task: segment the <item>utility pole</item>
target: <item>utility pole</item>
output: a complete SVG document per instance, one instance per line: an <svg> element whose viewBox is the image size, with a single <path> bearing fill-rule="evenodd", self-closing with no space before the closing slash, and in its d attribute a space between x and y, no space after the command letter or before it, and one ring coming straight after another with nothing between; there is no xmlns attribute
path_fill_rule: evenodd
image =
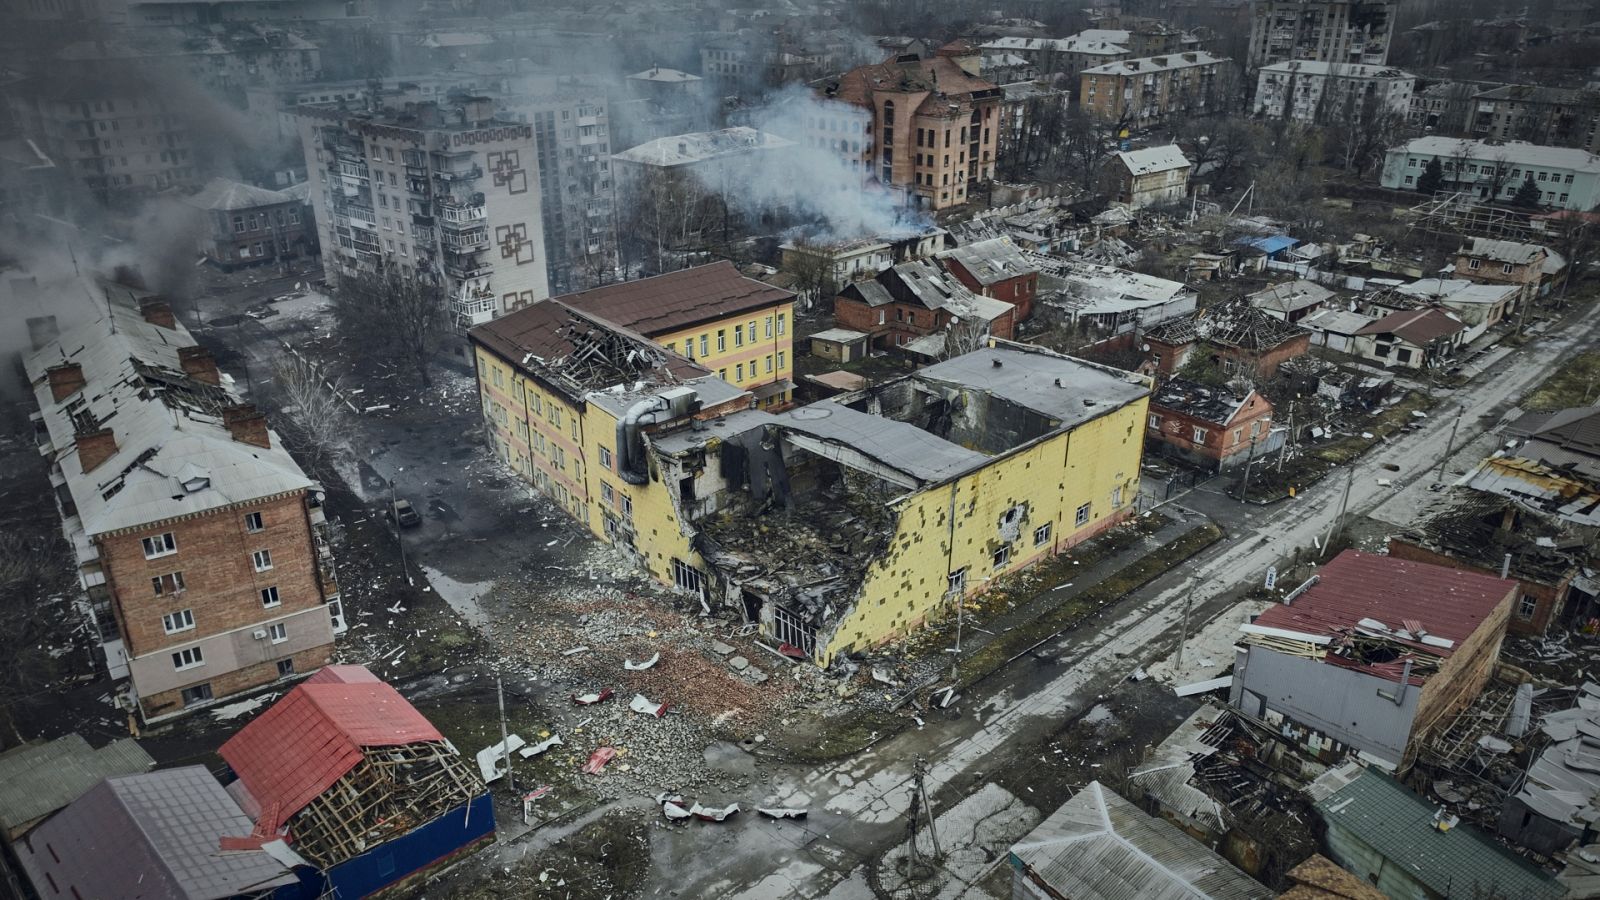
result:
<svg viewBox="0 0 1600 900"><path fill-rule="evenodd" d="M390 477L389 484L391 491L391 504L389 512L389 517L393 522L401 559L403 572L409 585L415 584L410 574L403 539L403 531L399 519L396 490L395 479ZM397 473L402 470L398 469Z"/></svg>
<svg viewBox="0 0 1600 900"><path fill-rule="evenodd" d="M1464 406L1458 405L1458 411L1447 442L1447 448L1440 461L1437 481L1442 484L1445 478L1446 465L1454 449L1454 444L1458 427L1464 411Z"/></svg>
<svg viewBox="0 0 1600 900"><path fill-rule="evenodd" d="M942 858L943 854L938 839L930 802L927 796L925 778L927 771L927 763L925 758L919 756L914 760L913 793L911 811L911 839L910 844L914 861L915 857L915 839L919 816L926 816L927 828L933 847L935 860Z"/></svg>
<svg viewBox="0 0 1600 900"><path fill-rule="evenodd" d="M1354 478L1355 467L1351 464L1347 469L1347 478L1341 499L1339 509L1330 527L1322 547L1321 555L1325 556L1335 533L1341 528Z"/></svg>
<svg viewBox="0 0 1600 900"><path fill-rule="evenodd" d="M1276 466L1276 471L1281 473L1284 461L1290 444L1294 439L1295 435L1294 424L1295 401L1291 400L1290 407L1289 426L1289 430L1284 443L1280 450L1280 454Z"/></svg>
<svg viewBox="0 0 1600 900"><path fill-rule="evenodd" d="M1248 492L1251 470L1253 463L1253 454L1257 441L1257 435L1252 435L1250 441L1249 452L1240 495L1241 502L1248 502Z"/></svg>
<svg viewBox="0 0 1600 900"><path fill-rule="evenodd" d="M508 736L503 686L501 677L497 671L496 680L502 750L506 777L511 791L514 795L517 790L513 774Z"/></svg>
<svg viewBox="0 0 1600 900"><path fill-rule="evenodd" d="M1192 602L1192 587L1195 580L1190 576L1185 582L1181 589L1184 594L1184 604L1180 638L1176 654L1173 672L1174 678L1181 677L1184 649L1187 639L1190 613Z"/></svg>

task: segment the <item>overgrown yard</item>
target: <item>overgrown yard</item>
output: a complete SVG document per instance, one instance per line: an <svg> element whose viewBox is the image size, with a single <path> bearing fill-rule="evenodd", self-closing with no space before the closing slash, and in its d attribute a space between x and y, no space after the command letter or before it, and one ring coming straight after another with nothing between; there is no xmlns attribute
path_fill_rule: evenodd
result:
<svg viewBox="0 0 1600 900"><path fill-rule="evenodd" d="M1525 398L1521 405L1523 409L1531 411L1552 411L1566 408L1589 405L1600 395L1600 351L1593 351L1578 354L1562 364L1560 368Z"/></svg>

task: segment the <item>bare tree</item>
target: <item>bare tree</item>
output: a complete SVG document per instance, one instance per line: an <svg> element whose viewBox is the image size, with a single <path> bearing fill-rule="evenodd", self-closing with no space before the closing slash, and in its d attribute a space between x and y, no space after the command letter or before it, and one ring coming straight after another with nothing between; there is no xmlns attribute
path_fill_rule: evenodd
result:
<svg viewBox="0 0 1600 900"><path fill-rule="evenodd" d="M289 356L276 366L274 384L278 392L282 411L296 422L296 448L309 470L320 471L338 455L345 434L347 409L338 398L338 380L324 377L315 365L298 356Z"/></svg>
<svg viewBox="0 0 1600 900"><path fill-rule="evenodd" d="M425 274L414 275L398 266L341 278L333 298L337 325L347 344L359 353L396 358L412 369L423 387L431 386L431 346L449 325L446 296L442 286Z"/></svg>
<svg viewBox="0 0 1600 900"><path fill-rule="evenodd" d="M797 237L792 243L793 252L786 253L784 258L785 268L795 278L795 290L808 309L820 308L829 301L842 287L837 283L837 275L833 258L823 246L803 237Z"/></svg>
<svg viewBox="0 0 1600 900"><path fill-rule="evenodd" d="M945 330L945 338L942 358L949 359L987 347L990 334L989 324L975 316L970 316L966 319L952 318Z"/></svg>

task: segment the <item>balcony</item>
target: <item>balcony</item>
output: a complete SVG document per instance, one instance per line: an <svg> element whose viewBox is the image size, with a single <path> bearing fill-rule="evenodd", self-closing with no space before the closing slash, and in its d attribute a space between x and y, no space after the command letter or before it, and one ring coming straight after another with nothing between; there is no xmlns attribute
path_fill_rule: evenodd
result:
<svg viewBox="0 0 1600 900"><path fill-rule="evenodd" d="M489 245L489 238L486 229L480 228L458 231L446 230L441 233L440 237L442 245L448 250L459 253L469 253L487 249Z"/></svg>
<svg viewBox="0 0 1600 900"><path fill-rule="evenodd" d="M481 205L467 205L439 203L438 208L438 216L442 227L448 230L475 227L480 227L486 220L486 209Z"/></svg>
<svg viewBox="0 0 1600 900"><path fill-rule="evenodd" d="M493 271L493 266L473 256L456 256L448 253L444 258L443 267L447 275L459 279L469 279L489 276Z"/></svg>
<svg viewBox="0 0 1600 900"><path fill-rule="evenodd" d="M347 204L344 210L344 215L348 216L350 223L352 227L365 229L371 231L377 231L375 212L369 207L365 207L353 204Z"/></svg>

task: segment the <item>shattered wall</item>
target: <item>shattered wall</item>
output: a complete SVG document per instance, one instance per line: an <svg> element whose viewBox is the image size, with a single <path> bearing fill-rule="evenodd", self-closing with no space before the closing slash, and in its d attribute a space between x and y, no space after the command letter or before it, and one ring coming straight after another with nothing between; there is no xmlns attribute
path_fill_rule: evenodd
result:
<svg viewBox="0 0 1600 900"><path fill-rule="evenodd" d="M826 665L839 653L864 650L905 634L928 619L948 613L952 604L947 594L950 574L964 571L964 591L969 596L983 591L991 580L1061 552L1125 519L1133 511L1143 444L1142 424L1147 413L1147 397L1127 406L1005 456L948 484L934 485L891 503L898 516L888 548L869 566L856 600L819 639L818 663ZM996 566L995 553L1008 545L1009 557ZM1078 509L1087 507L1083 525L1077 522Z"/></svg>

